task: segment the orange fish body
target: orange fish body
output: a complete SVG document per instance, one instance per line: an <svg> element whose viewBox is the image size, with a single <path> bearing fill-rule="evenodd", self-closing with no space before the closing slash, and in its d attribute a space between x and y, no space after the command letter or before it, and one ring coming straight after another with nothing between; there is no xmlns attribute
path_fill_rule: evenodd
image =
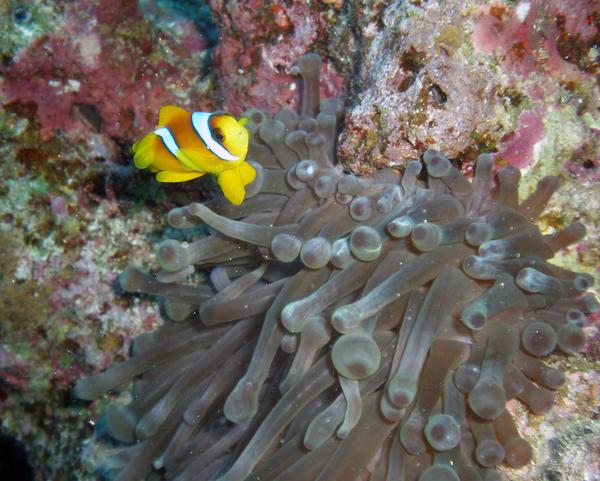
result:
<svg viewBox="0 0 600 481"><path fill-rule="evenodd" d="M245 195L245 186L252 182L256 175L255 169L245 160L248 149L248 131L245 129L243 119L239 121L229 114L218 114L202 112L189 112L177 106L166 106L160 109L158 128L133 145L135 167L156 172L156 179L160 182L180 182L190 180L209 173L216 175L225 196L232 204L238 205L243 202Z"/></svg>

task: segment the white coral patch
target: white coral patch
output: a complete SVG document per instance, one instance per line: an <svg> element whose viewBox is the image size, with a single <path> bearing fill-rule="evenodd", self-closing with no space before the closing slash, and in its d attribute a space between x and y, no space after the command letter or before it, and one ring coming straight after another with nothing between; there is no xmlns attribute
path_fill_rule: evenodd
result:
<svg viewBox="0 0 600 481"><path fill-rule="evenodd" d="M99 36L93 33L88 34L83 36L76 40L76 43L79 48L80 55L84 64L89 67L95 67L99 56L102 50L101 44Z"/></svg>
<svg viewBox="0 0 600 481"><path fill-rule="evenodd" d="M531 7L531 3L529 2L522 2L517 5L516 10L515 12L520 22L524 22L529 12Z"/></svg>

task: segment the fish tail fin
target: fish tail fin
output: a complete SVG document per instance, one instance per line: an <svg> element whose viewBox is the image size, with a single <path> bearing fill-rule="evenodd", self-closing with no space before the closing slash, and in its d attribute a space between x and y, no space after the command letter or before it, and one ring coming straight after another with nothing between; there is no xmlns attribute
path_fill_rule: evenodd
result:
<svg viewBox="0 0 600 481"><path fill-rule="evenodd" d="M159 116L158 127L166 126L170 121L179 116L183 114L189 113L184 109L178 106L173 105L162 106L159 112Z"/></svg>
<svg viewBox="0 0 600 481"><path fill-rule="evenodd" d="M157 150L159 146L160 140L153 132L145 136L134 144L132 147L132 151L134 155L134 164L139 169L144 169L149 167L153 162L155 158Z"/></svg>

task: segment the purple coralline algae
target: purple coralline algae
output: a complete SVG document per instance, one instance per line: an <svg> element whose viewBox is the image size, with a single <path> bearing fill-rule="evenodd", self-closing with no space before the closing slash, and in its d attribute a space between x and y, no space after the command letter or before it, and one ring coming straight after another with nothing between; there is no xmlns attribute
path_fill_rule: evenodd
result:
<svg viewBox="0 0 600 481"><path fill-rule="evenodd" d="M303 480L404 479L424 481L500 480L499 465L521 470L532 462L535 453L518 428L513 415L515 399L538 416L549 412L566 380L565 373L542 360L555 351L570 355L585 349L584 325L600 308L590 289L595 279L548 262L555 254L583 239L587 229L578 221L545 236L535 224L562 183L557 176L544 176L526 199L519 196L520 171L511 165L502 168L494 181L494 155L479 154L472 182L436 150L425 150L422 161L408 161L402 173L388 168L363 177L343 173L334 160L337 124L344 111L340 99L319 99L320 56L307 53L293 70L304 78L301 115L286 107L273 115L255 108L245 112L252 137L248 156L258 174L241 206L232 206L221 197L172 209L166 219L173 229L209 228L191 243L168 238L157 246L158 270L149 272L129 266L118 279L124 291L161 297L168 322L153 332L141 335L133 342L132 357L75 384L74 395L91 401L134 380L132 401L108 406L103 427L113 439L130 445L111 456L104 465L118 481L145 479L242 481L247 480Z"/></svg>

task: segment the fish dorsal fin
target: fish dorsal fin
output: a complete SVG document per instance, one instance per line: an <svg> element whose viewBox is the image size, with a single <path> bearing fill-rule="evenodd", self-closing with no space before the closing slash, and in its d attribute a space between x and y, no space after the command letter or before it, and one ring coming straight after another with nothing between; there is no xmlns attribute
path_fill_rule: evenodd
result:
<svg viewBox="0 0 600 481"><path fill-rule="evenodd" d="M164 126L166 125L177 116L189 113L184 109L175 105L168 105L164 106L160 109L159 116L158 127Z"/></svg>

